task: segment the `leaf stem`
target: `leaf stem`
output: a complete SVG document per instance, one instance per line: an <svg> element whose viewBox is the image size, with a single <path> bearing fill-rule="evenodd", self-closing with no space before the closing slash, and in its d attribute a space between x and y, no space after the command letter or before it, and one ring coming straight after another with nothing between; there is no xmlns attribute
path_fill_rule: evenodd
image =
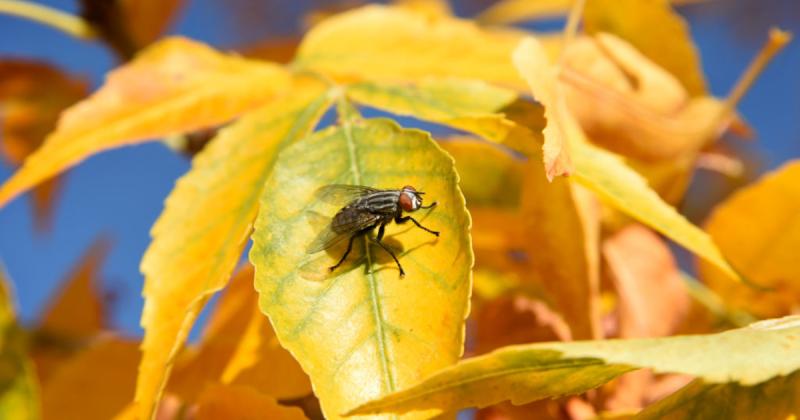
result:
<svg viewBox="0 0 800 420"><path fill-rule="evenodd" d="M734 110L744 95L750 88L754 82L774 56L779 52L791 41L792 37L791 33L782 30L778 28L771 28L768 39L757 55L750 63L745 71L734 86L726 98L723 104L723 108L714 120L711 129L716 130L720 129L724 121Z"/></svg>
<svg viewBox="0 0 800 420"><path fill-rule="evenodd" d="M25 1L11 0L0 0L0 13L21 17L52 27L76 38L84 40L91 40L96 38L97 34L93 27L81 18L49 7Z"/></svg>
<svg viewBox="0 0 800 420"><path fill-rule="evenodd" d="M575 0L570 10L566 25L564 31L564 44L561 51L560 57L564 57L566 49L576 35L579 22L580 22L585 4L585 0Z"/></svg>

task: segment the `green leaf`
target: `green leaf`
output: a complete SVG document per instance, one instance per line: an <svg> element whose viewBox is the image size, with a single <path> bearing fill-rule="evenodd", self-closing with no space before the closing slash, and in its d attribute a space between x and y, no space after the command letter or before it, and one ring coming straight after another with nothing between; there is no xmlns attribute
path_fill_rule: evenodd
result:
<svg viewBox="0 0 800 420"><path fill-rule="evenodd" d="M38 382L32 364L27 355L23 335L17 323L11 288L9 283L5 276L4 266L0 265L0 418L26 420L40 418L40 401Z"/></svg>
<svg viewBox="0 0 800 420"><path fill-rule="evenodd" d="M408 386L435 371L456 362L463 352L464 320L468 312L473 258L469 233L470 222L452 160L424 131L403 129L389 119L353 120L320 132L283 150L263 193L250 258L256 268L256 286L262 311L270 317L281 344L293 354L309 375L326 417L336 418L355 405ZM383 188L399 188L409 184L426 193L423 199L438 202L437 207L412 214L422 224L441 233L438 238L410 224L387 224L386 245L395 250L407 274L401 279L392 257L365 237L358 238L349 259L333 273L328 270L344 252L347 240L327 251L308 255L305 250L329 219L344 203L335 206L315 198L315 190L327 184L357 184ZM425 412L417 417L428 418Z"/></svg>
<svg viewBox="0 0 800 420"><path fill-rule="evenodd" d="M717 334L644 339L544 343L506 347L484 356L468 359L455 366L445 369L414 386L360 406L348 414L363 414L393 412L402 413L412 410L448 410L473 406L482 407L509 399L516 405L540 399L580 393L598 386L628 371L638 368L649 368L659 373L681 373L695 376L709 383L737 382L743 385L754 385L782 375L788 375L800 368L800 315L759 322L746 327Z"/></svg>
<svg viewBox="0 0 800 420"><path fill-rule="evenodd" d="M759 418L768 419L785 419L800 415L800 372L796 372L788 376L780 377L752 386L744 386L736 383L724 384L707 384L700 380L696 380L673 394L647 407L633 418L638 420L671 418L686 418L733 420L747 420Z"/></svg>

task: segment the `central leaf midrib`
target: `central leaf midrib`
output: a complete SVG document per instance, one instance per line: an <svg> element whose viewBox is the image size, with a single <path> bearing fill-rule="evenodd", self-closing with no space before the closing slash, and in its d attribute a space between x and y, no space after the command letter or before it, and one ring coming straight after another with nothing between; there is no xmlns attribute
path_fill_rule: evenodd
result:
<svg viewBox="0 0 800 420"><path fill-rule="evenodd" d="M376 337L383 373L383 380L389 392L395 391L395 383L389 365L386 340L384 328L384 320L381 305L378 294L377 285L377 280L372 269L372 258L369 246L367 234L363 238L368 271L366 277L371 300L373 313L375 320ZM351 172L353 175L354 184L361 185L361 172L356 154L356 147L352 132L352 122L346 120L343 124L344 137L347 144Z"/></svg>

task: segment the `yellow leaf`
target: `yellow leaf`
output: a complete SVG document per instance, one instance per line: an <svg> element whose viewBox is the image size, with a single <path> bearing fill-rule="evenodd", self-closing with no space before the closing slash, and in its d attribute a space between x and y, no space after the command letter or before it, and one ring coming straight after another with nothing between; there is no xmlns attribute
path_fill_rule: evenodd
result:
<svg viewBox="0 0 800 420"><path fill-rule="evenodd" d="M441 147L445 150L454 158L460 178L460 186L465 196L470 210L480 207L514 208L519 205L524 163L523 159L490 144L466 137L449 137L439 143Z"/></svg>
<svg viewBox="0 0 800 420"><path fill-rule="evenodd" d="M540 283L554 303L555 307L571 328L573 337L580 339L600 338L599 283L599 206L591 195L567 179L559 178L549 183L543 172L539 170L538 164L528 163L523 187L519 226L525 239L524 248L530 261L529 278Z"/></svg>
<svg viewBox="0 0 800 420"><path fill-rule="evenodd" d="M62 116L55 132L48 136L43 146L28 158L25 163L0 189L0 207L19 194L97 152L161 136L177 134L224 122L267 101L290 83L288 74L278 66L221 54L202 44L181 38L172 38L153 45L142 53L132 62L110 73L104 86L89 98L68 109Z"/></svg>
<svg viewBox="0 0 800 420"><path fill-rule="evenodd" d="M551 63L541 42L535 38L526 37L513 52L513 61L516 68L529 85L535 99L544 105L547 123L542 133L544 136L543 159L548 180L561 175L569 175L573 170L569 152L570 142L586 142L584 135L577 121L567 106L562 84L557 80L561 68Z"/></svg>
<svg viewBox="0 0 800 420"><path fill-rule="evenodd" d="M439 148L425 132L402 129L389 119L347 120L343 126L326 129L284 150L262 195L262 208L256 223L250 258L256 268L256 282L262 311L270 317L280 342L293 354L308 373L326 416L332 420L359 403L413 384L431 372L454 363L463 352L464 320L468 312L473 257L469 235L470 223L451 158ZM306 254L306 249L327 221L315 222L319 215L332 215L340 208L316 199L315 191L322 186L339 183L394 188L411 185L425 192L425 200L439 202L437 207L412 214L425 226L442 232L438 238L410 224L387 226L386 246L395 250L407 274L402 278L388 253L364 237L359 238L346 262L331 273L329 269L343 253L347 241L322 253ZM431 413L422 413L412 418L429 418Z"/></svg>
<svg viewBox="0 0 800 420"><path fill-rule="evenodd" d="M729 284L720 270L705 262L700 263L698 269L701 278L735 308L745 309L760 317L778 316L795 312L800 301L800 267L797 263L800 246L800 222L797 216L800 209L800 161L795 160L768 174L752 185L740 190L715 208L706 225L706 230L719 245L734 267L755 284L769 289L761 290L743 285Z"/></svg>
<svg viewBox="0 0 800 420"><path fill-rule="evenodd" d="M42 400L43 411L45 418L57 418L67 420L106 420L123 410L133 397L137 365L139 360L138 343L113 337L104 337L95 342L89 347L59 367L44 386Z"/></svg>
<svg viewBox="0 0 800 420"><path fill-rule="evenodd" d="M502 0L495 3L478 15L477 20L483 23L490 24L505 24L534 19L538 19L558 17L563 15L569 10L574 0Z"/></svg>
<svg viewBox="0 0 800 420"><path fill-rule="evenodd" d="M584 11L584 28L590 34L600 31L612 33L632 43L637 49L678 78L691 95L703 95L706 90L699 55L692 41L687 24L680 15L673 10L668 0L589 0Z"/></svg>
<svg viewBox="0 0 800 420"><path fill-rule="evenodd" d="M196 420L205 420L234 419L267 420L281 419L292 420L303 420L307 418L301 409L294 407L286 407L279 405L275 398L261 393L252 388L237 386L215 385L207 389L201 396L197 406Z"/></svg>
<svg viewBox="0 0 800 420"><path fill-rule="evenodd" d="M280 148L305 136L317 123L329 104L328 93L324 85L314 80L303 78L295 81L290 92L271 103L248 114L223 130L194 160L192 169L179 181L166 202L165 209L151 231L153 241L142 260L141 268L145 276L144 296L145 300L141 323L145 329L142 364L140 370L136 399L140 406L140 417L149 418L154 413L174 357L182 345L198 313L208 298L225 285L246 241L258 208L258 198Z"/></svg>
<svg viewBox="0 0 800 420"><path fill-rule="evenodd" d="M423 16L431 18L448 17L453 15L453 12L448 0L393 0L393 4L419 14Z"/></svg>
<svg viewBox="0 0 800 420"><path fill-rule="evenodd" d="M0 418L6 419L35 420L40 418L39 388L34 369L26 353L26 345L23 334L17 323L13 292L10 284L6 277L4 267L0 263L0 382L2 386L0 394Z"/></svg>
<svg viewBox="0 0 800 420"><path fill-rule="evenodd" d="M506 400L520 404L540 399L581 393L598 386L626 372L639 368L649 368L658 373L680 373L695 376L709 383L739 383L746 386L757 384L798 371L800 367L800 317L796 316L756 323L747 327L716 334L621 340L558 342L510 346L485 355L465 360L442 370L414 386L369 402L347 414L403 413L413 410L448 410L476 406L480 407Z"/></svg>
<svg viewBox="0 0 800 420"><path fill-rule="evenodd" d="M574 142L572 146L572 156L576 169L572 178L597 194L601 200L656 230L720 269L726 279L741 280L739 276L728 263L709 235L689 222L672 207L667 204L652 190L648 186L646 181L637 173L626 165L617 155L587 143Z"/></svg>
<svg viewBox="0 0 800 420"><path fill-rule="evenodd" d="M514 91L494 86L478 80L451 78L424 78L418 82L400 83L381 81L370 81L354 83L348 86L347 93L350 98L359 103L400 115L406 115L448 126L473 133L486 139L509 147L528 155L537 153L543 142L540 132L544 124L543 118L539 118L540 107L517 99L517 95Z"/></svg>
<svg viewBox="0 0 800 420"><path fill-rule="evenodd" d="M524 85L517 75L509 57L521 37L520 33L508 31L492 31L477 27L474 23L449 17L427 17L417 13L399 8L371 5L338 15L324 21L307 34L298 51L297 64L302 67L320 71L339 79L366 79L392 81L413 81L428 77L454 77L478 79L524 90Z"/></svg>

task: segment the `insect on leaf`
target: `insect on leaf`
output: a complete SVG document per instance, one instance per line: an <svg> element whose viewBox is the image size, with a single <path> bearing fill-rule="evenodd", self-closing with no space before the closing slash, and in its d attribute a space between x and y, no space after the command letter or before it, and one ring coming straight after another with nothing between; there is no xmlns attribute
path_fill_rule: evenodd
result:
<svg viewBox="0 0 800 420"><path fill-rule="evenodd" d="M182 38L171 38L155 44L145 50L133 61L110 73L103 87L87 99L71 107L62 115L55 132L48 136L43 146L30 156L23 165L0 189L0 206L39 183L78 163L89 156L102 151L167 135L178 134L224 122L250 109L267 102L279 91L288 86L289 77L285 70L276 65L224 55L202 44Z"/></svg>
<svg viewBox="0 0 800 420"><path fill-rule="evenodd" d="M362 402L407 387L432 372L456 362L463 352L464 320L468 312L473 258L469 234L470 222L452 160L424 131L402 129L388 119L347 121L343 126L331 127L284 149L266 186L254 232L250 258L256 268L256 286L262 311L270 317L279 340L295 357L309 375L326 417L333 419ZM363 236L358 237L349 259L333 273L327 270L342 254L345 243L314 255L305 250L323 226L312 223L308 215L313 212L332 216L339 208L316 199L315 190L329 184L365 185L380 188L400 188L407 184L425 192L425 200L438 201L437 207L412 213L423 225L442 232L438 238L409 224L389 224L384 242L396 252L407 274L402 279L390 255Z"/></svg>
<svg viewBox="0 0 800 420"><path fill-rule="evenodd" d="M717 334L642 339L543 343L506 347L486 355L465 360L430 377L415 386L371 402L353 410L350 414L403 413L411 410L450 409L477 406L481 407L506 400L519 404L545 398L581 393L598 386L626 372L639 368L649 368L660 373L681 373L698 377L709 383L739 382L743 385L754 385L782 375L787 375L800 369L800 316L763 321L746 327Z"/></svg>
<svg viewBox="0 0 800 420"><path fill-rule="evenodd" d="M258 201L265 180L269 174L279 149L305 136L316 124L330 102L326 86L312 79L298 78L293 84L290 94L277 98L271 103L248 114L226 128L194 159L192 170L180 179L166 202L165 209L151 231L153 241L143 257L141 269L145 276L144 294L145 302L141 322L144 328L143 355L136 396L142 418L149 418L154 412L176 353L182 346L199 311L210 296L225 286L246 242L259 205Z"/></svg>

